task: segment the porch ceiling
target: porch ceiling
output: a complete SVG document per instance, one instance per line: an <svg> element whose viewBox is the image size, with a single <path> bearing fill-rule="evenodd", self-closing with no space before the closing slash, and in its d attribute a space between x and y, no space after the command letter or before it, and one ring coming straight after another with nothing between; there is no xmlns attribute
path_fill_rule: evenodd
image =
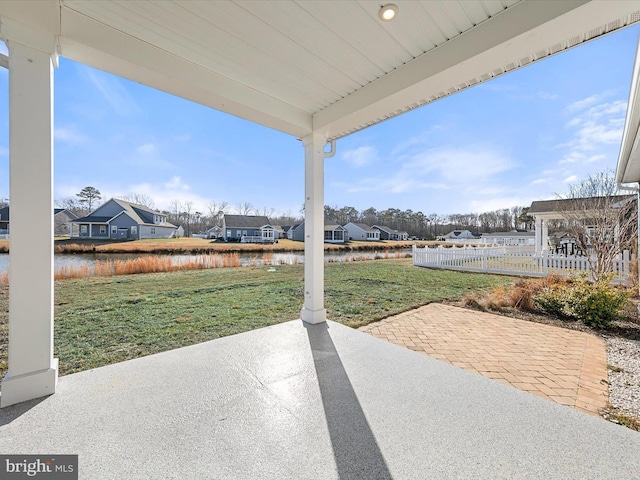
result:
<svg viewBox="0 0 640 480"><path fill-rule="evenodd" d="M144 0L132 1L55 0L5 0L0 3L0 37L10 38L15 29L27 26L41 33L30 38L51 40L63 56L301 138L316 130L332 140L640 20L640 1L588 1L452 0L445 2L394 0L400 9L396 21L382 22L378 17L380 2L363 0L309 1L215 1Z"/></svg>

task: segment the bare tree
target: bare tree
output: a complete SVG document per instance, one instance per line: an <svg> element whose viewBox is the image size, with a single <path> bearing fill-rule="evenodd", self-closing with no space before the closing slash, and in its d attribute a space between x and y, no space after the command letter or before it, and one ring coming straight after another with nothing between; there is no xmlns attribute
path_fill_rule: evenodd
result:
<svg viewBox="0 0 640 480"><path fill-rule="evenodd" d="M239 215L247 216L251 214L251 213L254 209L254 206L249 202L240 202L235 207Z"/></svg>
<svg viewBox="0 0 640 480"><path fill-rule="evenodd" d="M191 230L191 225L193 221L192 217L193 201L186 201L183 203L183 207L184 211L181 214L183 218L183 225L186 225L185 233L187 237L190 237L192 233Z"/></svg>
<svg viewBox="0 0 640 480"><path fill-rule="evenodd" d="M590 176L580 183L570 186L568 194L560 199L558 205L566 222L567 230L575 239L577 246L585 252L588 252L587 257L594 281L600 279L603 274L612 271L615 260L624 249L637 249L637 201L634 195L623 195L618 189L613 172L606 171Z"/></svg>
<svg viewBox="0 0 640 480"><path fill-rule="evenodd" d="M207 204L208 215L209 221L212 225L220 225L222 218L227 211L229 207L228 203L223 201L219 202L212 201Z"/></svg>
<svg viewBox="0 0 640 480"><path fill-rule="evenodd" d="M145 206L151 209L155 209L155 205L153 199L149 195L136 193L132 193L119 197L119 198L128 202L137 204Z"/></svg>
<svg viewBox="0 0 640 480"><path fill-rule="evenodd" d="M60 199L56 200L55 203L58 208L62 208L70 211L76 215L76 216L81 217L85 215L90 212L81 204L79 200L73 197L67 197Z"/></svg>

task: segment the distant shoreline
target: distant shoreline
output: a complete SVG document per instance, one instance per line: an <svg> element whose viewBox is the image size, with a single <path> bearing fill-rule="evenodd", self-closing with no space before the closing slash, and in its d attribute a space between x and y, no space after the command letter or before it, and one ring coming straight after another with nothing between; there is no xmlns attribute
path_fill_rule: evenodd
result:
<svg viewBox="0 0 640 480"><path fill-rule="evenodd" d="M72 239L67 238L54 240L54 250L56 254L85 254L98 253L121 254L154 254L161 255L184 254L227 253L304 252L304 243L285 239L272 244L228 243L205 239L193 238L165 239L152 239L127 241ZM404 249L410 248L415 244L422 246L437 243L422 241L378 241L374 242L352 241L345 244L324 244L324 251L378 251ZM9 240L0 240L0 253L9 253Z"/></svg>

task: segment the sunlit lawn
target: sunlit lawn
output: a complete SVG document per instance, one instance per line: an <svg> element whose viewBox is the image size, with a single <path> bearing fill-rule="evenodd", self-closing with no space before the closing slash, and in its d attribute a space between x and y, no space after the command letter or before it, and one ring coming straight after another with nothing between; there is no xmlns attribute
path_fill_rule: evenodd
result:
<svg viewBox="0 0 640 480"><path fill-rule="evenodd" d="M238 333L298 318L303 298L303 265L272 267L247 267L212 270L133 275L57 281L55 289L55 354L60 360L60 374L66 374ZM326 307L331 320L355 327L431 302L446 299L458 299L472 292L488 289L513 280L503 276L426 269L412 266L409 259L326 264ZM8 288L3 285L0 289L0 378L6 369L7 347Z"/></svg>

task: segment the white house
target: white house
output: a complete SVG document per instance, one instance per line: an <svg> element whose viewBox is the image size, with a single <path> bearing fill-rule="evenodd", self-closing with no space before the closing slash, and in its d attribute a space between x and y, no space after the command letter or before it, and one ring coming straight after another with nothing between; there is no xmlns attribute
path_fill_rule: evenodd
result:
<svg viewBox="0 0 640 480"><path fill-rule="evenodd" d="M438 241L443 241L453 243L479 243L480 235L475 234L468 230L454 230L444 235L437 238Z"/></svg>
<svg viewBox="0 0 640 480"><path fill-rule="evenodd" d="M524 231L512 230L514 231L505 232L483 233L482 236L482 243L488 244L509 245L535 245L535 231Z"/></svg>
<svg viewBox="0 0 640 480"><path fill-rule="evenodd" d="M362 224L350 222L343 226L346 230L348 239L352 240L373 241L380 241L380 230L375 229L365 224Z"/></svg>

